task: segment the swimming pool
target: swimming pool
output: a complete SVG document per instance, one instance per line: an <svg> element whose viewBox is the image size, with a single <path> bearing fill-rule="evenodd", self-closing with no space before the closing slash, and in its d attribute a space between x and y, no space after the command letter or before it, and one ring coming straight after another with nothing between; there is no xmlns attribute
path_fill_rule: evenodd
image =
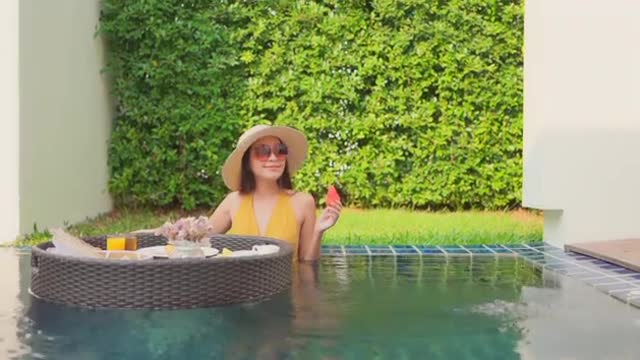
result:
<svg viewBox="0 0 640 360"><path fill-rule="evenodd" d="M2 248L0 252L3 294L0 298L0 356L11 359L251 359L257 358L294 359L559 359L635 358L640 350L640 311L604 294L577 278L544 269L525 259L526 253L515 256L412 256L408 254L374 256L370 249L365 256L325 256L317 266L300 265L300 279L291 290L265 302L224 308L180 311L86 311L41 302L29 296L30 260L29 251Z"/></svg>

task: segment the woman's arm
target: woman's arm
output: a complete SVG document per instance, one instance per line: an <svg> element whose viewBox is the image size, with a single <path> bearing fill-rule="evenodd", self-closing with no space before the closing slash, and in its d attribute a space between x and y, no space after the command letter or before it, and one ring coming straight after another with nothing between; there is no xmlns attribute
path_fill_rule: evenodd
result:
<svg viewBox="0 0 640 360"><path fill-rule="evenodd" d="M315 199L309 194L303 194L300 207L303 214L303 219L300 232L300 237L298 255L300 261L313 261L319 258L322 234L317 232L315 228L316 217L315 208Z"/></svg>
<svg viewBox="0 0 640 360"><path fill-rule="evenodd" d="M303 220L300 233L299 250L299 261L316 261L320 256L320 251L321 243L324 232L333 226L339 218L342 207L340 202L328 206L323 212L319 219L316 218L316 208L315 201L312 196L308 194L304 194L301 200L301 206L303 213Z"/></svg>
<svg viewBox="0 0 640 360"><path fill-rule="evenodd" d="M237 192L234 192L227 195L224 200L220 203L213 213L209 218L209 220L212 225L212 234L219 234L226 233L230 229L232 220L231 219L231 209L237 197L239 196Z"/></svg>

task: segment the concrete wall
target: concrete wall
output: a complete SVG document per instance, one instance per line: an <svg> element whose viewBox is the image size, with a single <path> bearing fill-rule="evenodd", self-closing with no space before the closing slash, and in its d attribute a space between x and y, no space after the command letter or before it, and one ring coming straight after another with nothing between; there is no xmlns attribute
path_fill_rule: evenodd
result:
<svg viewBox="0 0 640 360"><path fill-rule="evenodd" d="M18 49L18 6L19 0L1 0L0 5L0 55L0 105L0 170L0 219L0 243L12 240L18 232L19 224L19 177L18 152L19 142L18 68L19 64Z"/></svg>
<svg viewBox="0 0 640 360"><path fill-rule="evenodd" d="M112 204L107 189L108 174L107 161L107 149L112 117L112 105L109 99L107 79L100 72L104 63L103 42L94 36L99 19L100 0L20 0L19 18L20 84L20 228L22 232L30 231L35 223L40 228L62 225L66 220L71 223L84 220L111 209Z"/></svg>
<svg viewBox="0 0 640 360"><path fill-rule="evenodd" d="M633 237L640 237L640 190L640 70L640 48L635 45L640 37L640 2L623 0L600 1L596 0L527 0L525 12L524 177L523 202L525 206L545 210L545 240L558 245L577 242Z"/></svg>

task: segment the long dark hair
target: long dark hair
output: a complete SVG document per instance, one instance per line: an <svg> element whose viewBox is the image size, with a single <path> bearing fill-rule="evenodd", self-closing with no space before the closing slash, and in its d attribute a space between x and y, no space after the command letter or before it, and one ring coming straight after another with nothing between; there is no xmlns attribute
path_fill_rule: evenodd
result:
<svg viewBox="0 0 640 360"><path fill-rule="evenodd" d="M242 194L247 194L253 192L256 188L256 183L255 176L251 170L250 164L251 148L249 148L243 155L241 166L241 178L239 192ZM285 161L285 166L284 171L282 175L277 181L278 186L282 189L292 190L293 186L288 167L288 162Z"/></svg>

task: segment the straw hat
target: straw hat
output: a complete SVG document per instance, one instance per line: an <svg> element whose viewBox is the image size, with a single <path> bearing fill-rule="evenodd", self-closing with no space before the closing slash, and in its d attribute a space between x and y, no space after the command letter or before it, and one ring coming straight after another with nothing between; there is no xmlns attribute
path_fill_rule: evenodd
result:
<svg viewBox="0 0 640 360"><path fill-rule="evenodd" d="M272 136L279 138L288 147L289 151L287 158L288 169L290 176L294 175L296 171L300 169L307 156L308 148L308 144L305 135L299 131L290 127L282 126L256 125L245 132L241 135L234 150L229 156L225 162L222 169L222 175L225 185L233 191L240 189L242 156L251 146L254 142L263 137Z"/></svg>

